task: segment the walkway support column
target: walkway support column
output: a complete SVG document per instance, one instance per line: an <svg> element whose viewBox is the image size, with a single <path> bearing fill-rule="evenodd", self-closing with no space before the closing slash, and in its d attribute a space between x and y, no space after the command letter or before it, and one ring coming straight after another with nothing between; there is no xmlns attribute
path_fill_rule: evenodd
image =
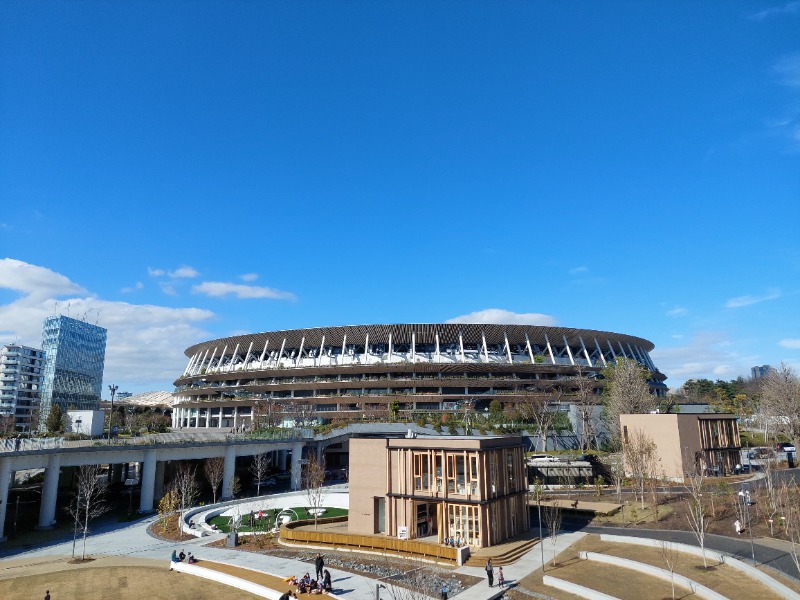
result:
<svg viewBox="0 0 800 600"><path fill-rule="evenodd" d="M6 516L8 501L9 490L12 480L11 457L2 457L0 460L0 542L5 541L7 539L4 533L4 525Z"/></svg>
<svg viewBox="0 0 800 600"><path fill-rule="evenodd" d="M228 444L225 449L224 463L221 500L230 500L233 496L233 482L235 471L235 446Z"/></svg>
<svg viewBox="0 0 800 600"><path fill-rule="evenodd" d="M154 485L154 502L159 502L164 495L164 478L166 461L157 461L156 464L155 480Z"/></svg>
<svg viewBox="0 0 800 600"><path fill-rule="evenodd" d="M292 445L291 472L291 481L290 490L295 491L301 489L301 461L302 459L303 443L297 442Z"/></svg>
<svg viewBox="0 0 800 600"><path fill-rule="evenodd" d="M49 456L48 465L45 470L45 476L42 491L42 497L39 520L38 529L51 529L55 523L55 519L58 485L61 462L61 454L54 453Z"/></svg>
<svg viewBox="0 0 800 600"><path fill-rule="evenodd" d="M279 458L278 465L280 470L286 470L287 466L287 450L279 450L278 453L278 460Z"/></svg>
<svg viewBox="0 0 800 600"><path fill-rule="evenodd" d="M145 451L144 460L142 464L140 504L139 513L148 513L153 512L154 489L156 474L156 449L149 449Z"/></svg>

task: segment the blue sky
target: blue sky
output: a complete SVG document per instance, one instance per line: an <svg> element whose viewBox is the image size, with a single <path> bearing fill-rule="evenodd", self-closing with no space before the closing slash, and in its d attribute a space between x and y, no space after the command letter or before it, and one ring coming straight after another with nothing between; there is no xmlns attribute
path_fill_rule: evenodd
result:
<svg viewBox="0 0 800 600"><path fill-rule="evenodd" d="M761 364L800 366L800 241L800 2L172 2L8 2L0 4L0 258L0 341L40 344L42 319L57 310L109 328L106 380L132 392L169 388L185 365L184 349L193 343L236 333L358 323L472 321L545 323L626 333L652 340L654 361L674 388L690 378L732 379Z"/></svg>

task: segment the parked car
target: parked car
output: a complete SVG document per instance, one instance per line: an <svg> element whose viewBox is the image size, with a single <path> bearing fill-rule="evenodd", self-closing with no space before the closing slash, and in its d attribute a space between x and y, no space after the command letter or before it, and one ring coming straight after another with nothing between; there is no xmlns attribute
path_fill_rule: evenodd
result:
<svg viewBox="0 0 800 600"><path fill-rule="evenodd" d="M780 442L775 445L775 452L791 452L793 453L797 451L793 443L787 442Z"/></svg>
<svg viewBox="0 0 800 600"><path fill-rule="evenodd" d="M291 479L291 475L289 471L288 470L284 470L282 471L278 471L274 476L274 478L278 481L287 481Z"/></svg>
<svg viewBox="0 0 800 600"><path fill-rule="evenodd" d="M537 462L555 462L560 460L558 457L550 455L544 454L536 454L529 457L528 456L528 460L532 462L536 461Z"/></svg>

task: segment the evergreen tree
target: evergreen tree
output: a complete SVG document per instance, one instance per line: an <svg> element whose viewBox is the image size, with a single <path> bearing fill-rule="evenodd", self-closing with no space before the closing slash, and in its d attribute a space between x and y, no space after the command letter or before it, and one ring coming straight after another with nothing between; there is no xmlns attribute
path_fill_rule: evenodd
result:
<svg viewBox="0 0 800 600"><path fill-rule="evenodd" d="M46 420L46 428L49 433L56 433L62 431L62 424L63 416L61 408L58 404L53 404L51 407Z"/></svg>

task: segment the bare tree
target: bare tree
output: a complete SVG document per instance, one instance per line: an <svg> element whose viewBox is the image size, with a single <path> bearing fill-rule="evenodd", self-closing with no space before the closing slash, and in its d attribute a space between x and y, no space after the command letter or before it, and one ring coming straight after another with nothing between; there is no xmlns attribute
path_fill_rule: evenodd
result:
<svg viewBox="0 0 800 600"><path fill-rule="evenodd" d="M577 375L571 382L573 386L573 395L571 399L576 412L579 425L578 437L579 449L583 451L589 450L592 446L599 448L597 436L598 434L595 419L595 411L600 400L594 391L597 384L594 378L586 377L582 369L578 366Z"/></svg>
<svg viewBox="0 0 800 600"><path fill-rule="evenodd" d="M177 495L180 514L178 521L178 531L180 531L183 515L185 510L190 507L199 495L199 488L196 475L196 468L188 463L182 462L178 468L173 482L174 490Z"/></svg>
<svg viewBox="0 0 800 600"><path fill-rule="evenodd" d="M778 369L770 371L763 379L762 386L761 406L769 422L773 423L777 431L783 433L794 443L800 442L800 378L794 370L783 362Z"/></svg>
<svg viewBox="0 0 800 600"><path fill-rule="evenodd" d="M520 415L524 420L534 422L537 428L542 451L546 451L547 447L547 437L556 417L556 412L552 410L549 405L552 400L551 396L540 391L526 394L517 405L517 409Z"/></svg>
<svg viewBox="0 0 800 600"><path fill-rule="evenodd" d="M647 382L650 373L635 360L618 357L613 365L606 368L603 372L607 383L603 394L604 406L604 418L611 436L612 443L618 445L620 438L620 422L619 415L624 414L639 414L653 412L657 407L657 400L650 392Z"/></svg>
<svg viewBox="0 0 800 600"><path fill-rule="evenodd" d="M648 479L653 473L657 472L658 458L657 449L653 439L640 429L633 429L623 441L623 454L626 468L626 472L630 473L636 484L636 492L640 499L642 510L645 506L645 486Z"/></svg>
<svg viewBox="0 0 800 600"><path fill-rule="evenodd" d="M793 477L790 481L782 481L780 488L780 494L783 511L783 521L785 534L790 543L790 549L789 553L798 572L800 572L800 490Z"/></svg>
<svg viewBox="0 0 800 600"><path fill-rule="evenodd" d="M179 505L179 498L174 488L166 491L159 502L157 510L159 515L162 531L166 532L171 517L178 511Z"/></svg>
<svg viewBox="0 0 800 600"><path fill-rule="evenodd" d="M705 550L705 536L709 523L709 518L706 510L704 494L706 490L707 478L705 466L694 461L689 462L690 457L684 457L684 463L690 469L685 473L684 486L689 495L687 506L687 520L700 546L703 560L704 568L708 568Z"/></svg>
<svg viewBox="0 0 800 600"><path fill-rule="evenodd" d="M260 489L262 481L266 476L270 465L268 453L261 453L253 456L250 467L250 471L256 481L257 491L257 495L260 495Z"/></svg>
<svg viewBox="0 0 800 600"><path fill-rule="evenodd" d="M543 507L544 518L548 528L550 542L553 549L553 556L552 563L554 567L556 564L556 544L562 521L562 513L561 508L554 500L551 505Z"/></svg>
<svg viewBox="0 0 800 600"><path fill-rule="evenodd" d="M625 468L624 457L622 453L619 452L606 455L603 463L607 469L614 487L618 502L622 503L622 490L625 477Z"/></svg>
<svg viewBox="0 0 800 600"><path fill-rule="evenodd" d="M325 469L322 463L314 459L308 459L307 463L304 465L302 475L302 482L306 495L309 512L314 515L315 530L317 527L317 522L320 510L326 497L326 491L324 487Z"/></svg>
<svg viewBox="0 0 800 600"><path fill-rule="evenodd" d="M213 503L216 503L217 495L217 491L222 482L224 474L224 459L220 457L205 459L203 467L204 476L210 485L212 490Z"/></svg>
<svg viewBox="0 0 800 600"><path fill-rule="evenodd" d="M662 559L667 566L671 576L672 595L672 599L675 600L675 594L674 573L680 553L677 549L670 541L663 540L659 542L660 555Z"/></svg>
<svg viewBox="0 0 800 600"><path fill-rule="evenodd" d="M85 465L78 468L77 487L75 493L75 497L68 510L75 520L72 556L75 557L75 548L78 531L82 532L83 542L81 560L85 560L86 550L86 540L89 530L89 522L109 510L109 506L103 501L106 487L102 477L100 465Z"/></svg>

